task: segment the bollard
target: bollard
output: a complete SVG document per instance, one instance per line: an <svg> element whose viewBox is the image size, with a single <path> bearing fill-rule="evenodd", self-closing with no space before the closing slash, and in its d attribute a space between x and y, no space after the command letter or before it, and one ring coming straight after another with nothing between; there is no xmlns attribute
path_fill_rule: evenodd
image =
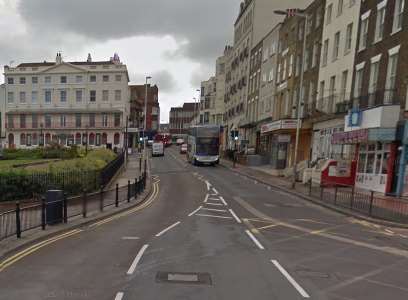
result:
<svg viewBox="0 0 408 300"><path fill-rule="evenodd" d="M21 228L20 211L20 203L18 202L16 202L16 234L17 238L21 238Z"/></svg>
<svg viewBox="0 0 408 300"><path fill-rule="evenodd" d="M144 174L146 174L147 166L147 161L145 158L144 163Z"/></svg>
<svg viewBox="0 0 408 300"><path fill-rule="evenodd" d="M138 187L138 193L141 194L142 192L142 176L139 176Z"/></svg>
<svg viewBox="0 0 408 300"><path fill-rule="evenodd" d="M46 202L44 197L41 197L41 226L42 230L45 230L46 224Z"/></svg>
<svg viewBox="0 0 408 300"><path fill-rule="evenodd" d="M134 196L136 200L138 193L138 180L136 176L135 180L134 189Z"/></svg>
<svg viewBox="0 0 408 300"><path fill-rule="evenodd" d="M119 205L119 196L118 198L119 194L119 185L117 182L116 186L115 201L115 207L118 207Z"/></svg>
<svg viewBox="0 0 408 300"><path fill-rule="evenodd" d="M128 180L128 186L127 199L128 204L130 201L130 180Z"/></svg>
<svg viewBox="0 0 408 300"><path fill-rule="evenodd" d="M100 191L100 211L103 212L104 204L104 197L103 186L101 186Z"/></svg>
<svg viewBox="0 0 408 300"><path fill-rule="evenodd" d="M374 197L374 191L371 191L370 196L370 201L369 212L369 216L372 216L373 203Z"/></svg>
<svg viewBox="0 0 408 300"><path fill-rule="evenodd" d="M83 203L82 212L83 218L86 218L87 216L87 194L85 190L83 193L83 201L82 205Z"/></svg>
<svg viewBox="0 0 408 300"><path fill-rule="evenodd" d="M63 193L63 223L67 223L68 216L67 211L67 197L66 193Z"/></svg>

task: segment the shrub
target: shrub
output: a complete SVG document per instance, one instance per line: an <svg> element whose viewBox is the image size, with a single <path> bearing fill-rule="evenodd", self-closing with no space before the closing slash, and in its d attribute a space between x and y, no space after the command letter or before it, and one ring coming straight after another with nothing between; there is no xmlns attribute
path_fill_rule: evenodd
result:
<svg viewBox="0 0 408 300"><path fill-rule="evenodd" d="M15 160L24 159L28 160L33 159L41 159L42 157L42 151L39 147L34 149L4 149L3 152L3 158L7 160Z"/></svg>

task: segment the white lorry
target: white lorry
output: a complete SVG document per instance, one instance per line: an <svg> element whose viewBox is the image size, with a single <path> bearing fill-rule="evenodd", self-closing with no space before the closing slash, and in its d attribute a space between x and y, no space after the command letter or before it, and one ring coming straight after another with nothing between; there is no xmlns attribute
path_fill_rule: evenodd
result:
<svg viewBox="0 0 408 300"><path fill-rule="evenodd" d="M153 142L152 147L152 156L164 156L164 144L161 142Z"/></svg>

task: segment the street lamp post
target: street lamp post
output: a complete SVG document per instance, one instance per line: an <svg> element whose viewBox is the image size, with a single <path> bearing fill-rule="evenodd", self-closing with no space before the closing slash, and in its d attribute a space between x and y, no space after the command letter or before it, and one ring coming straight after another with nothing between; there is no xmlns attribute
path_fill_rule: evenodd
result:
<svg viewBox="0 0 408 300"><path fill-rule="evenodd" d="M294 155L293 170L293 177L292 188L295 188L296 183L297 163L298 152L299 142L300 128L301 116L301 112L300 108L302 104L303 95L304 91L303 89L304 73L305 54L306 48L306 32L308 20L308 17L304 10L298 9L289 9L285 11L279 10L274 11L275 14L281 15L292 16L296 16L304 18L303 39L302 54L302 58L299 88L300 90L299 96L297 104L297 119L296 134Z"/></svg>
<svg viewBox="0 0 408 300"><path fill-rule="evenodd" d="M152 78L151 76L146 76L145 87L145 91L144 108L144 120L143 135L143 139L144 149L143 154L145 161L146 159L146 144L145 133L147 126L147 106L148 88L148 80Z"/></svg>

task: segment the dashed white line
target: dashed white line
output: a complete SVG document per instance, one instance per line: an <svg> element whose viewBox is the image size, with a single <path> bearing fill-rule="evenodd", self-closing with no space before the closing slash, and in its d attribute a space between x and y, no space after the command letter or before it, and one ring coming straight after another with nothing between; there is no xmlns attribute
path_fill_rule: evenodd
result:
<svg viewBox="0 0 408 300"><path fill-rule="evenodd" d="M219 216L204 214L196 214L196 216L209 217L217 218L228 219L232 219L232 217Z"/></svg>
<svg viewBox="0 0 408 300"><path fill-rule="evenodd" d="M242 221L240 219L235 213L232 209L229 209L229 211L234 218L237 222L238 223L242 223Z"/></svg>
<svg viewBox="0 0 408 300"><path fill-rule="evenodd" d="M210 190L211 184L207 181L205 181L207 188L208 192Z"/></svg>
<svg viewBox="0 0 408 300"><path fill-rule="evenodd" d="M143 255L144 251L145 252L149 245L147 244L145 244L140 250L139 252L132 263L128 271L127 270L127 275L132 275L134 272L140 260Z"/></svg>
<svg viewBox="0 0 408 300"><path fill-rule="evenodd" d="M215 209L207 208L203 208L201 209L209 211L222 212L227 212L227 210L221 209Z"/></svg>
<svg viewBox="0 0 408 300"><path fill-rule="evenodd" d="M123 296L124 296L124 293L122 292L118 292L115 297L115 300L122 300Z"/></svg>
<svg viewBox="0 0 408 300"><path fill-rule="evenodd" d="M136 240L141 239L139 237L125 236L121 238L124 240Z"/></svg>
<svg viewBox="0 0 408 300"><path fill-rule="evenodd" d="M192 216L202 208L202 206L199 207L188 215L190 218Z"/></svg>
<svg viewBox="0 0 408 300"><path fill-rule="evenodd" d="M206 203L207 202L209 198L209 194L207 194L205 198L204 203Z"/></svg>
<svg viewBox="0 0 408 300"><path fill-rule="evenodd" d="M208 202L205 204L209 205L218 206L223 206L223 204L219 203L214 203Z"/></svg>
<svg viewBox="0 0 408 300"><path fill-rule="evenodd" d="M175 227L181 223L180 221L179 221L175 223L166 228L154 236L159 237L168 231Z"/></svg>
<svg viewBox="0 0 408 300"><path fill-rule="evenodd" d="M219 193L214 187L213 187L212 189L217 196Z"/></svg>
<svg viewBox="0 0 408 300"><path fill-rule="evenodd" d="M246 232L246 233L256 245L259 249L264 250L265 248L263 246L256 238L249 230L244 231Z"/></svg>
<svg viewBox="0 0 408 300"><path fill-rule="evenodd" d="M302 297L306 298L310 298L309 294L299 285L285 269L280 265L278 261L274 260L271 260L271 261L275 266L286 278L301 295Z"/></svg>
<svg viewBox="0 0 408 300"><path fill-rule="evenodd" d="M228 205L225 200L221 195L220 198L220 199L222 203L226 206L228 206Z"/></svg>

